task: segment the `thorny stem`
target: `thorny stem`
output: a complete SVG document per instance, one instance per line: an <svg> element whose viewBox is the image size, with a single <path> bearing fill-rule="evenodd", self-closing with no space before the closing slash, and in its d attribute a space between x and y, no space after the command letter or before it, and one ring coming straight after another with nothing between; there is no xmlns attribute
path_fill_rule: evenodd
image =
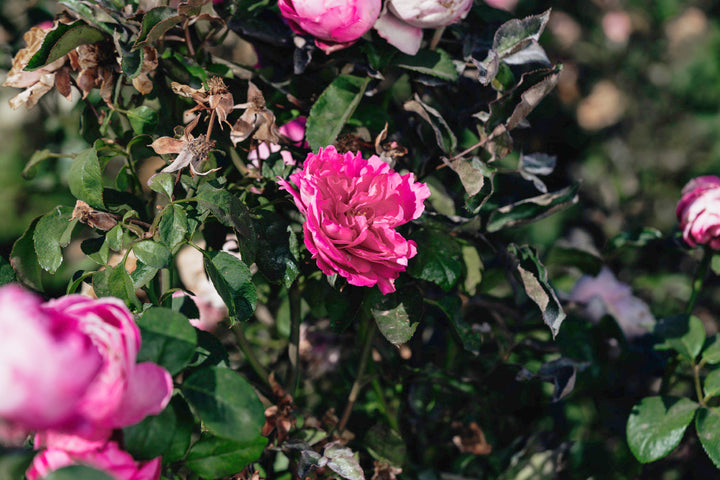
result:
<svg viewBox="0 0 720 480"><path fill-rule="evenodd" d="M298 386L300 377L299 373L300 367L299 351L300 329L300 317L301 297L299 288L296 282L292 284L289 290L290 315L291 325L290 336L288 350L288 354L290 362L290 372L286 386L286 390L294 397Z"/></svg>
<svg viewBox="0 0 720 480"><path fill-rule="evenodd" d="M694 358L691 363L693 373L693 377L696 395L701 406L706 407L706 400L702 393L702 390L700 382L700 372L701 366L700 364L696 364Z"/></svg>
<svg viewBox="0 0 720 480"><path fill-rule="evenodd" d="M443 27L440 27L435 30L429 46L430 51L431 50L435 50L444 32L445 28L445 26L441 26Z"/></svg>
<svg viewBox="0 0 720 480"><path fill-rule="evenodd" d="M363 378L370 356L373 341L376 331L376 325L374 321L369 315L365 315L366 330L365 335L366 335L356 378L351 388L346 407L337 428L339 433L343 432L351 414L354 404L358 397L363 383Z"/></svg>
<svg viewBox="0 0 720 480"><path fill-rule="evenodd" d="M269 388L270 386L268 379L268 374L253 352L252 347L245 334L240 323L236 323L232 328L240 348L250 365L256 373Z"/></svg>

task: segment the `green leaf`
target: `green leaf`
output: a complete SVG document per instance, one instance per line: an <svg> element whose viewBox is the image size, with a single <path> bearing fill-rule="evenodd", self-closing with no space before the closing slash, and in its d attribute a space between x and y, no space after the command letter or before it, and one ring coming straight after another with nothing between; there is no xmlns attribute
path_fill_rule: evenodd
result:
<svg viewBox="0 0 720 480"><path fill-rule="evenodd" d="M156 267L149 266L138 260L135 268L130 274L133 286L136 290L141 288L149 284L153 279L156 275L160 269Z"/></svg>
<svg viewBox="0 0 720 480"><path fill-rule="evenodd" d="M191 470L204 478L216 478L225 477L240 472L248 465L259 459L268 441L267 437L257 437L251 440L239 442L216 437L204 436L192 447L188 455L185 465Z"/></svg>
<svg viewBox="0 0 720 480"><path fill-rule="evenodd" d="M258 239L253 220L247 208L240 200L225 189L215 187L211 181L201 185L198 189L196 197L201 208L210 211L218 220L223 225L234 228L236 233L242 258L246 263L251 264L255 261Z"/></svg>
<svg viewBox="0 0 720 480"><path fill-rule="evenodd" d="M689 360L694 360L700 352L706 340L706 333L702 322L698 317L690 315L681 314L661 319L656 323L654 330L655 334L665 340L665 344L676 351L682 356Z"/></svg>
<svg viewBox="0 0 720 480"><path fill-rule="evenodd" d="M123 429L123 444L125 449L135 458L139 460L148 460L159 456L163 456L163 461L167 463L181 459L185 454L190 445L193 428L193 416L181 395L175 394L171 400L167 408L157 415L147 417L137 424Z"/></svg>
<svg viewBox="0 0 720 480"><path fill-rule="evenodd" d="M381 461L393 466L400 467L405 464L407 456L407 448L401 435L383 424L377 424L372 427L365 436L364 442L363 442L371 456L376 460Z"/></svg>
<svg viewBox="0 0 720 480"><path fill-rule="evenodd" d="M171 204L164 208L163 214L158 227L158 232L160 240L173 252L177 246L184 241L188 233L188 221L186 211L180 206Z"/></svg>
<svg viewBox="0 0 720 480"><path fill-rule="evenodd" d="M137 243L133 246L133 251L140 261L149 266L157 268L163 268L169 264L171 257L171 253L165 245L151 240L144 240Z"/></svg>
<svg viewBox="0 0 720 480"><path fill-rule="evenodd" d="M662 238L662 232L656 228L646 227L638 231L628 232L623 232L612 238L609 243L610 250L614 250L626 246L639 247L643 247L647 245L651 242Z"/></svg>
<svg viewBox="0 0 720 480"><path fill-rule="evenodd" d="M109 256L109 244L104 238L100 237L98 238L90 238L81 242L81 251L91 259L97 263L105 266L108 262Z"/></svg>
<svg viewBox="0 0 720 480"><path fill-rule="evenodd" d="M76 156L70 168L68 175L68 182L71 193L76 198L87 203L91 206L98 209L104 209L102 174L98 160L97 153L94 148L88 148Z"/></svg>
<svg viewBox="0 0 720 480"><path fill-rule="evenodd" d="M58 206L46 215L42 216L38 222L33 235L34 246L40 266L45 270L52 274L56 272L63 260L61 247L67 246L70 241L70 235L77 222L77 219L71 221L72 209L68 207Z"/></svg>
<svg viewBox="0 0 720 480"><path fill-rule="evenodd" d="M499 208L492 213L488 221L487 228L487 232L495 232L504 229L530 223L541 219L577 203L578 199L577 193L579 186L576 184L558 191L541 195L516 202Z"/></svg>
<svg viewBox="0 0 720 480"><path fill-rule="evenodd" d="M705 378L703 384L703 390L705 395L710 397L717 396L720 392L720 369L711 370Z"/></svg>
<svg viewBox="0 0 720 480"><path fill-rule="evenodd" d="M332 144L359 104L370 79L347 75L340 75L325 89L311 108L306 125L306 138L313 152Z"/></svg>
<svg viewBox="0 0 720 480"><path fill-rule="evenodd" d="M452 129L445 120L439 111L422 101L419 95L415 94L413 99L406 102L403 106L404 109L418 114L424 120L428 123L434 132L437 145L442 151L448 154L456 149L457 145L457 138Z"/></svg>
<svg viewBox="0 0 720 480"><path fill-rule="evenodd" d="M715 364L720 363L720 334L716 334L706 339L704 349L702 353L702 359L708 364Z"/></svg>
<svg viewBox="0 0 720 480"><path fill-rule="evenodd" d="M30 71L35 70L55 61L77 47L84 44L91 44L99 42L106 38L105 34L81 21L77 21L70 24L58 23L56 27L47 33L40 48L28 62L25 70Z"/></svg>
<svg viewBox="0 0 720 480"><path fill-rule="evenodd" d="M131 279L128 273L125 269L122 263L114 267L109 266L93 275L93 288L95 293L98 297L111 296L120 298L129 306L133 306L139 309L140 303L135 293L135 290Z"/></svg>
<svg viewBox="0 0 720 480"><path fill-rule="evenodd" d="M124 233L121 225L119 224L109 230L106 235L105 238L108 248L118 252L123 250Z"/></svg>
<svg viewBox="0 0 720 480"><path fill-rule="evenodd" d="M320 466L326 466L342 477L351 480L365 480L363 471L357 459L351 449L340 445L339 442L332 442L325 446L323 457L320 461Z"/></svg>
<svg viewBox="0 0 720 480"><path fill-rule="evenodd" d="M452 61L452 57L448 53L441 49L432 50L422 49L415 55L403 55L399 56L395 63L401 68L444 79L450 81L457 81L458 77L457 71Z"/></svg>
<svg viewBox="0 0 720 480"><path fill-rule="evenodd" d="M37 217L31 223L23 234L13 245L9 259L10 263L16 274L19 281L36 290L42 291L42 282L41 271L34 243L34 232L41 217Z"/></svg>
<svg viewBox="0 0 720 480"><path fill-rule="evenodd" d="M566 265L578 268L582 273L594 276L598 275L603 265L603 259L596 254L592 252L566 244L555 243L549 253L547 258L546 263L556 265Z"/></svg>
<svg viewBox="0 0 720 480"><path fill-rule="evenodd" d="M11 480L19 480L23 478L26 470L29 467L36 452L28 449L14 448L8 448L0 447L0 478Z"/></svg>
<svg viewBox="0 0 720 480"><path fill-rule="evenodd" d="M154 42L160 38L170 29L177 24L183 21L183 17L177 14L177 10L170 7L157 7L149 10L144 16L142 22L141 30L132 49L137 49L146 44Z"/></svg>
<svg viewBox="0 0 720 480"><path fill-rule="evenodd" d="M548 282L547 270L538 258L535 250L528 246L518 246L512 243L507 250L509 254L515 258L516 264L516 272L528 296L540 309L545 324L550 328L554 338L557 334L562 323L566 316L552 286Z"/></svg>
<svg viewBox="0 0 720 480"><path fill-rule="evenodd" d="M231 318L237 321L245 321L251 316L255 309L257 297L255 287L252 282L252 275L248 267L242 261L226 252L220 251L203 252L205 271L228 308L228 312Z"/></svg>
<svg viewBox="0 0 720 480"><path fill-rule="evenodd" d="M477 328L477 324L471 324L463 317L462 308L462 301L457 295L445 295L439 299L437 306L449 319L453 328L457 338L462 345L464 349L476 355L478 354L484 342L484 337L482 331Z"/></svg>
<svg viewBox="0 0 720 480"><path fill-rule="evenodd" d="M261 221L257 222L257 229L259 236L259 242L256 263L260 271L273 283L281 283L287 288L291 285L300 272L296 257L291 251L291 241L293 234L287 221L281 216L272 212L261 211Z"/></svg>
<svg viewBox="0 0 720 480"><path fill-rule="evenodd" d="M184 381L182 388L184 396L209 431L222 438L242 443L255 441L261 437L261 429L265 421L264 408L252 387L243 377L233 370L217 367L210 367L197 370Z"/></svg>
<svg viewBox="0 0 720 480"><path fill-rule="evenodd" d="M142 335L142 345L138 357L138 361L151 361L164 367L173 375L179 373L190 361L194 354L197 341L197 336L194 328L186 317L179 313L163 307L150 307L136 320Z"/></svg>
<svg viewBox="0 0 720 480"><path fill-rule="evenodd" d="M80 465L71 465L51 472L47 475L43 477L43 480L114 480L115 478L106 473L88 466Z"/></svg>
<svg viewBox="0 0 720 480"><path fill-rule="evenodd" d="M395 345L399 345L405 343L410 340L417 327L418 323L411 323L409 316L403 304L400 300L397 294L382 295L377 289L372 289L368 295L368 302L370 306L370 310L375 320L380 331L387 340Z"/></svg>
<svg viewBox="0 0 720 480"><path fill-rule="evenodd" d="M4 258L5 257L0 257L0 286L17 281L16 280L16 276L14 271L9 261Z"/></svg>
<svg viewBox="0 0 720 480"><path fill-rule="evenodd" d="M513 19L503 24L495 33L493 43L493 50L495 50L500 58L516 53L528 46L533 41L537 41L542 33L550 17L551 10L549 9L541 14L527 17L523 19Z"/></svg>
<svg viewBox="0 0 720 480"><path fill-rule="evenodd" d="M156 131L159 118L158 114L155 110L145 105L143 105L129 110L125 112L134 133L137 135L154 133Z"/></svg>
<svg viewBox="0 0 720 480"><path fill-rule="evenodd" d="M718 469L720 466L720 411L716 408L700 408L695 419L695 424L698 436L705 452Z"/></svg>
<svg viewBox="0 0 720 480"><path fill-rule="evenodd" d="M164 193L169 199L172 198L174 187L175 175L171 173L165 172L160 172L152 177L149 183L150 189L156 192L160 193Z"/></svg>
<svg viewBox="0 0 720 480"><path fill-rule="evenodd" d="M638 461L645 463L656 461L668 455L680 442L687 427L692 420L698 407L696 403L686 398L663 396L645 397L640 403L634 406L627 423L627 439L631 451Z"/></svg>
<svg viewBox="0 0 720 480"><path fill-rule="evenodd" d="M486 178L490 179L496 170L481 162L479 158L475 157L468 159L461 157L449 162L450 168L457 173L468 196L475 196L481 192L485 183Z"/></svg>
<svg viewBox="0 0 720 480"><path fill-rule="evenodd" d="M407 270L408 274L415 278L425 280L436 284L446 291L450 290L457 282L461 276L463 264L461 247L453 238L448 236L447 233L432 229L424 229L411 236L419 247L418 253L410 262Z"/></svg>
<svg viewBox="0 0 720 480"><path fill-rule="evenodd" d="M33 179L37 172L37 166L41 163L49 158L52 158L56 155L48 149L46 149L39 151L35 151L21 173L21 175L24 179L29 180Z"/></svg>

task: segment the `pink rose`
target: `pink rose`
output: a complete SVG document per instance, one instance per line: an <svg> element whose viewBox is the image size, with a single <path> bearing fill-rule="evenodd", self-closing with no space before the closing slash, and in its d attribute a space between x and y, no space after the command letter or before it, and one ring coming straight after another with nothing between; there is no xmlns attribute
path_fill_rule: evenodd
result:
<svg viewBox="0 0 720 480"><path fill-rule="evenodd" d="M408 260L417 253L416 244L402 237L394 228L419 217L424 209L424 201L431 193L425 184L415 182L412 172L401 176L374 154L367 161L358 153L339 154L333 145L307 155L302 171L290 175L290 179L296 187L284 180L280 180L281 188L291 193L297 206L306 217L304 225L304 241L320 269L328 275L338 274L346 278L350 284L361 286L377 286L383 294L395 291L394 281L408 265Z"/></svg>
<svg viewBox="0 0 720 480"><path fill-rule="evenodd" d="M3 430L17 433L29 430L65 427L73 420L81 398L101 368L102 358L90 339L79 330L79 321L75 318L48 311L37 296L16 285L8 285L0 288L0 337L2 341L0 352L0 423L5 423Z"/></svg>
<svg viewBox="0 0 720 480"><path fill-rule="evenodd" d="M97 449L77 451L58 448L49 448L36 455L26 473L28 480L38 480L43 478L51 472L66 466L77 464L83 464L105 472L118 480L156 480L160 478L161 468L161 457L149 461L141 462L136 462L131 455L120 449L116 442L110 441Z"/></svg>
<svg viewBox="0 0 720 480"><path fill-rule="evenodd" d="M690 181L682 190L682 197L677 206L676 213L679 220L684 239L690 246L707 245L716 250L720 249L720 178L713 176L701 176Z"/></svg>
<svg viewBox="0 0 720 480"><path fill-rule="evenodd" d="M146 416L160 413L169 402L172 392L172 379L165 369L151 362L135 363L141 343L140 332L130 312L120 300L112 298L93 299L78 295L68 295L46 303L44 308L52 315L61 315L76 319L80 331L90 338L103 359L102 367L79 401L77 411L80 419L74 432L90 439L107 439L111 429L125 427L139 422Z"/></svg>
<svg viewBox="0 0 720 480"><path fill-rule="evenodd" d="M472 0L388 0L386 9L374 25L379 35L385 39L391 44L406 54L415 55L419 50L422 40L422 28L436 28L446 26L457 22L466 17L472 6Z"/></svg>
<svg viewBox="0 0 720 480"><path fill-rule="evenodd" d="M282 15L287 21L294 32L302 34L308 34L316 37L315 44L327 54L348 47L370 29L380 13L381 7L381 0L279 0L279 7Z"/></svg>

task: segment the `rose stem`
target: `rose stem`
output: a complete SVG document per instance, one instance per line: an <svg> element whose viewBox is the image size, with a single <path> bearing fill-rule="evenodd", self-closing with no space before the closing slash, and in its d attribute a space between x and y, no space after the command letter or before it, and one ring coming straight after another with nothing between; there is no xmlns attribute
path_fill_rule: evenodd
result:
<svg viewBox="0 0 720 480"><path fill-rule="evenodd" d="M270 386L268 379L268 374L253 352L250 343L245 335L240 323L236 323L232 328L240 348L250 365L256 373L267 386Z"/></svg>
<svg viewBox="0 0 720 480"><path fill-rule="evenodd" d="M435 30L429 46L430 51L431 50L435 50L444 32L445 28L445 26L441 26L443 27L440 27Z"/></svg>
<svg viewBox="0 0 720 480"><path fill-rule="evenodd" d="M692 293L685 310L685 313L689 315L692 311L703 285L712 257L712 251L709 247L705 247L701 261L696 270L694 279L692 285Z"/></svg>
<svg viewBox="0 0 720 480"><path fill-rule="evenodd" d="M351 414L354 404L357 399L362 387L362 381L370 356L372 344L376 331L376 325L374 321L367 313L365 316L365 322L367 326L365 334L366 335L356 378L352 386L351 391L348 397L348 401L339 424L338 425L338 432L341 433L343 432Z"/></svg>
<svg viewBox="0 0 720 480"><path fill-rule="evenodd" d="M288 350L288 354L290 362L290 372L286 386L286 390L294 397L299 383L299 372L300 368L299 353L300 321L301 298L300 291L296 283L292 284L289 290L289 296L291 328Z"/></svg>

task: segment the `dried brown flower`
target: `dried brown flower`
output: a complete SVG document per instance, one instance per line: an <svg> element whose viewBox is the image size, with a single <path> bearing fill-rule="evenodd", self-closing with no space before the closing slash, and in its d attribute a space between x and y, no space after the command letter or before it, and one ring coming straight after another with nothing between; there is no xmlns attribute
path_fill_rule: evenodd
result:
<svg viewBox="0 0 720 480"><path fill-rule="evenodd" d="M463 453L471 453L475 455L489 455L492 451L492 446L486 440L484 433L476 422L471 422L460 435L454 436L452 440L454 445Z"/></svg>
<svg viewBox="0 0 720 480"><path fill-rule="evenodd" d="M106 212L102 212L94 209L88 204L78 199L72 213L71 219L77 219L82 223L84 223L93 228L97 228L104 231L108 231L117 225L118 221L113 215Z"/></svg>
<svg viewBox="0 0 720 480"><path fill-rule="evenodd" d="M247 103L235 105L233 108L238 109L245 109L242 115L234 124L230 133L230 138L234 145L245 140L251 136L259 142L280 143L280 134L275 119L274 113L266 107L266 103L261 91L250 81L248 84Z"/></svg>
<svg viewBox="0 0 720 480"><path fill-rule="evenodd" d="M402 469L388 464L384 462L374 461L374 473L370 480L396 480L398 474L402 473Z"/></svg>
<svg viewBox="0 0 720 480"><path fill-rule="evenodd" d="M266 419L261 432L262 436L270 436L274 430L276 433L277 441L281 443L288 438L290 431L296 422L292 412L295 408L292 396L287 393L283 389L274 378L274 374L271 373L268 379L274 395L278 400L276 404L269 407L265 410L265 417Z"/></svg>
<svg viewBox="0 0 720 480"><path fill-rule="evenodd" d="M153 88L153 83L149 76L158 67L158 58L156 49L150 46L143 46L143 62L139 73L136 77L132 79L132 83L136 90L142 94L145 95L149 94Z"/></svg>
<svg viewBox="0 0 720 480"><path fill-rule="evenodd" d="M199 171L199 165L207 159L209 151L215 143L206 139L205 135L201 135L195 138L186 131L181 139L177 139L170 137L161 137L155 140L150 146L157 154L167 154L176 153L178 155L172 163L161 170L161 172L173 172L181 170L182 168L189 167L192 175L198 175L203 176L215 171L219 170L219 168L212 169L204 172Z"/></svg>

